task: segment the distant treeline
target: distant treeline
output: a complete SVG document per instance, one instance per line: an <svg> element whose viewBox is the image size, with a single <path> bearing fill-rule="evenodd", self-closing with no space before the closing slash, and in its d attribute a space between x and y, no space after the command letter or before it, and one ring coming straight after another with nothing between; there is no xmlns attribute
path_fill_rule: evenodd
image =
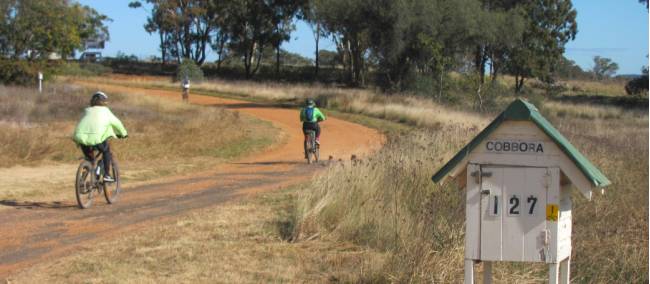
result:
<svg viewBox="0 0 650 284"><path fill-rule="evenodd" d="M570 0L521 1L503 0L311 0L285 1L235 0L204 0L174 1L148 0L129 3L131 8L143 8L151 12L144 29L159 36L162 61L190 59L201 65L205 62L207 49L212 48L218 55L217 66L229 58L238 58L243 64L246 76L251 77L258 72L261 60L271 47L275 52L278 71L281 63L281 44L288 40L297 20L306 20L313 29L317 45L314 55L319 55L318 42L321 37L330 37L336 43L338 63L346 70L349 83L363 87L369 79L376 79L379 85L399 90L412 74L426 74L438 79L442 85L446 73L458 69L476 73L479 86L487 79L495 79L500 74L511 74L517 78L516 89L521 90L527 78L537 78L550 83L556 75L580 76L579 67L563 58L564 46L568 41L574 39L577 32L576 13ZM368 78L368 70L377 70L377 78ZM316 73L320 64L320 56L315 57Z"/></svg>

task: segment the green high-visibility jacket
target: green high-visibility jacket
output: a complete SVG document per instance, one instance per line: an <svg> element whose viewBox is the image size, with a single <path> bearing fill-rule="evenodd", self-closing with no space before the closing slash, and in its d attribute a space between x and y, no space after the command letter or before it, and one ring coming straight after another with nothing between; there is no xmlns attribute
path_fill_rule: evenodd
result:
<svg viewBox="0 0 650 284"><path fill-rule="evenodd" d="M326 119L324 114L316 107L313 107L309 106L301 109L300 114L300 121L303 122L316 122L323 121ZM312 119L311 121L308 121L306 117L306 109L308 108L314 108L313 112Z"/></svg>
<svg viewBox="0 0 650 284"><path fill-rule="evenodd" d="M120 120L112 113L108 107L102 106L93 106L85 109L84 114L77 126L74 133L73 139L76 143L87 146L91 146L99 144L110 138L125 137L127 136L127 131Z"/></svg>

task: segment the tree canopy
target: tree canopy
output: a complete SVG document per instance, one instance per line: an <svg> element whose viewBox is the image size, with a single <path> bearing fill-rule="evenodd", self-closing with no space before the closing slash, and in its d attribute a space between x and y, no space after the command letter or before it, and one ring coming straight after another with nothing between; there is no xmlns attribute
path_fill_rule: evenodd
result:
<svg viewBox="0 0 650 284"><path fill-rule="evenodd" d="M6 57L16 58L26 58L30 60L45 59L54 53L64 57L71 55L74 51L82 48L85 41L100 38L108 41L108 30L104 23L109 20L106 16L99 13L90 7L66 0L41 1L37 0L6 0L0 2L0 54Z"/></svg>

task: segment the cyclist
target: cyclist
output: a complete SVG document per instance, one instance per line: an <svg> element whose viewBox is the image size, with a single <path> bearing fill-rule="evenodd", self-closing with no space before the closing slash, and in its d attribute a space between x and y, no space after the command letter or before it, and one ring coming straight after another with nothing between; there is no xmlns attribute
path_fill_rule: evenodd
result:
<svg viewBox="0 0 650 284"><path fill-rule="evenodd" d="M183 80L181 85L182 89L182 100L185 102L187 102L189 97L190 83L190 81L188 77L186 75Z"/></svg>
<svg viewBox="0 0 650 284"><path fill-rule="evenodd" d="M90 161L94 160L93 150L95 149L101 152L103 156L104 170L104 181L109 182L115 182L114 177L109 176L112 157L108 141L109 138L126 138L128 135L126 130L122 123L110 110L107 106L108 97L105 93L98 91L92 95L90 102L90 107L85 108L83 116L77 125L75 129L73 140L79 145L85 157Z"/></svg>
<svg viewBox="0 0 650 284"><path fill-rule="evenodd" d="M318 123L326 119L325 115L317 108L314 99L308 98L305 102L305 107L302 108L300 112L300 121L303 122L302 128L305 135L305 144L307 141L307 130L311 130L315 131L316 135L316 143L320 146L320 139L319 141L321 131L320 127Z"/></svg>

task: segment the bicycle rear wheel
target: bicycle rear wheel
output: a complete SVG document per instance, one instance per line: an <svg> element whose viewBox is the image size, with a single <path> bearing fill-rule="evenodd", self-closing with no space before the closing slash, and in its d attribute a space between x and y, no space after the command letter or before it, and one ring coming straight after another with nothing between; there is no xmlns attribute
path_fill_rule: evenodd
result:
<svg viewBox="0 0 650 284"><path fill-rule="evenodd" d="M117 201L119 195L121 191L121 185L120 181L119 168L117 163L113 158L111 161L111 175L115 180L115 182L109 182L111 183L104 182L102 183L104 195L105 199L108 204L112 204Z"/></svg>
<svg viewBox="0 0 650 284"><path fill-rule="evenodd" d="M76 176L75 189L75 195L77 200L78 206L82 209L88 208L92 205L93 201L93 195L95 183L93 177L93 166L91 162L87 161L83 161L79 166Z"/></svg>
<svg viewBox="0 0 650 284"><path fill-rule="evenodd" d="M312 157L314 153L313 149L314 145L315 133L312 131L308 131L307 134L308 134L307 141L305 145L305 150L307 159L307 163L310 164L312 163Z"/></svg>

